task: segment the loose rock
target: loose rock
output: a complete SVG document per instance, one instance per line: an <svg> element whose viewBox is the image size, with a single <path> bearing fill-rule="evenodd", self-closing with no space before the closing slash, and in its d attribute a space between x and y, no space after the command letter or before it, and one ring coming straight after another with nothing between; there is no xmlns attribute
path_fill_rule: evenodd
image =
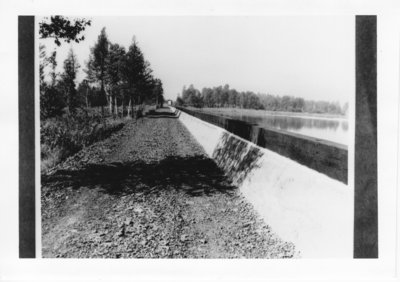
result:
<svg viewBox="0 0 400 282"><path fill-rule="evenodd" d="M97 257L116 258L289 258L298 256L293 244L281 240L273 232L257 215L238 190L235 190L227 179L178 119L172 118L144 118L138 121L132 120L127 122L123 129L105 140L92 144L58 166L42 178L41 206L42 210L42 253L44 257L94 258Z"/></svg>

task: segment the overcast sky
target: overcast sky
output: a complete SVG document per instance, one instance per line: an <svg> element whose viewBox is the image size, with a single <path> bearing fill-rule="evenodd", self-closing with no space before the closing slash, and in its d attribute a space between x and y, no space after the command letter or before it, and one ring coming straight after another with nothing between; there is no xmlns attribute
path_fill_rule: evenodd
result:
<svg viewBox="0 0 400 282"><path fill-rule="evenodd" d="M150 63L156 77L160 78L163 82L165 97L175 100L177 94L181 92L183 86L192 84L198 89L228 84L239 91L249 91L285 95L297 96L309 99L345 102L354 94L355 72L355 20L353 16L276 16L258 17L232 16L228 17L216 16L192 16L188 17L166 16L145 17L89 17L93 24L84 32L86 39L80 43L67 44L63 42L61 47L57 47L59 72L70 47L72 46L82 67L78 76L78 82L84 78L83 68L89 56L89 50L94 44L101 29L105 27L110 41L128 47L135 36L146 58ZM45 45L49 53L56 47L51 39L39 40Z"/></svg>

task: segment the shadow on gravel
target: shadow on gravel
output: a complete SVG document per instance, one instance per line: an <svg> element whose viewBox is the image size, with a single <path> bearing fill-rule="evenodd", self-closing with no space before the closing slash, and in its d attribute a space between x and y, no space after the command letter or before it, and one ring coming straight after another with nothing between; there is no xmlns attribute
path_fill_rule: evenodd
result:
<svg viewBox="0 0 400 282"><path fill-rule="evenodd" d="M227 176L234 184L239 185L246 179L247 175L251 173L255 169L259 167L258 161L263 155L260 149L254 146L249 146L248 143L226 132L222 136L220 143L213 153L213 158L220 168L227 172Z"/></svg>
<svg viewBox="0 0 400 282"><path fill-rule="evenodd" d="M101 188L105 193L116 194L147 193L156 193L163 190L169 190L173 189L182 190L192 196L210 195L214 193L231 193L236 189L223 173L211 159L201 156L190 157L169 157L157 163L147 163L140 161L124 163L89 164L80 170L59 170L52 175L42 176L42 185L52 186L57 188L70 187L77 189L81 187L96 188Z"/></svg>

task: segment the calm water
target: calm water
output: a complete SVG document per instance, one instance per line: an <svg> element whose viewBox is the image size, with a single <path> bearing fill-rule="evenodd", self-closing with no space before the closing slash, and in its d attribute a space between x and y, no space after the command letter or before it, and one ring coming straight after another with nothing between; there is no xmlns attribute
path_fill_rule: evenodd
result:
<svg viewBox="0 0 400 282"><path fill-rule="evenodd" d="M348 121L344 119L336 118L301 117L270 115L251 116L241 115L242 116L235 115L234 118L246 121L250 123L257 124L262 127L272 127L278 129L314 137L317 138L331 141L346 145L348 145Z"/></svg>

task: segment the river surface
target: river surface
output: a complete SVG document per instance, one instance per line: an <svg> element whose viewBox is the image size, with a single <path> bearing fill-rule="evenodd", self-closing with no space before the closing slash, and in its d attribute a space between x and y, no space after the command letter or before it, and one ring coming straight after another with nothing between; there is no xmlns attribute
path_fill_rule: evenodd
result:
<svg viewBox="0 0 400 282"><path fill-rule="evenodd" d="M260 114L260 116L251 115L230 115L226 113L222 115L241 120L267 128L273 128L296 133L317 138L335 142L341 144L348 145L348 123L347 119L341 118L330 118L310 116L292 116Z"/></svg>

